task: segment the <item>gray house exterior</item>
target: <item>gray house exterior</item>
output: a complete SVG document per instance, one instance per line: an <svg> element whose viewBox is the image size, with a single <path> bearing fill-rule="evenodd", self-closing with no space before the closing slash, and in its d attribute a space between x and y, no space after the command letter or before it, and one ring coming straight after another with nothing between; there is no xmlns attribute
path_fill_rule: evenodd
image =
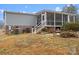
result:
<svg viewBox="0 0 79 59"><path fill-rule="evenodd" d="M58 29L60 29L63 25L65 23L70 22L74 22L75 23L77 19L76 18L76 14L66 13L62 12L50 11L46 10L42 10L42 11L35 13L26 13L14 12L4 11L4 16L5 24L6 32L11 32L9 31L13 30L13 29L16 25L16 30L17 28L20 32L24 32L22 31L25 30L27 31L29 29L31 33L38 33L43 30L46 29L49 31L54 32Z"/></svg>

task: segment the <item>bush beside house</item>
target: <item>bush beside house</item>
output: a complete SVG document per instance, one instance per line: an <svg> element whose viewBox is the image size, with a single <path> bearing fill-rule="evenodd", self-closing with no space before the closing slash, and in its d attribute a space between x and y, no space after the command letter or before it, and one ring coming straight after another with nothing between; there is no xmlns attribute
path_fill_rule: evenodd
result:
<svg viewBox="0 0 79 59"><path fill-rule="evenodd" d="M74 23L73 22L71 23L67 23L63 25L62 30L65 31L79 31L79 23L78 22Z"/></svg>
<svg viewBox="0 0 79 59"><path fill-rule="evenodd" d="M78 37L77 31L78 33L79 29L79 23L77 22L75 23L67 23L63 25L61 34L59 35L62 37L67 38L74 37Z"/></svg>

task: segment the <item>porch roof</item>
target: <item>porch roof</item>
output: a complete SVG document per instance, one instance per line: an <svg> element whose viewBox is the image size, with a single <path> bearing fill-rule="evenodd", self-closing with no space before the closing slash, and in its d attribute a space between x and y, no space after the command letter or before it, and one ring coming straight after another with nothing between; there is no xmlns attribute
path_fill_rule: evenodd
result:
<svg viewBox="0 0 79 59"><path fill-rule="evenodd" d="M44 12L56 13L64 14L69 15L78 15L76 14L68 13L60 11L54 11L45 9L43 10L42 10L36 13L39 14L40 14Z"/></svg>

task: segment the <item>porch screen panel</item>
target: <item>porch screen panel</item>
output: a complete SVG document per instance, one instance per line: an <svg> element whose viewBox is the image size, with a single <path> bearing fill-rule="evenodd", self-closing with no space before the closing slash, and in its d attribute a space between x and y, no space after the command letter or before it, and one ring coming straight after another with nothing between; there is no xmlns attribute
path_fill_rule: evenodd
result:
<svg viewBox="0 0 79 59"><path fill-rule="evenodd" d="M67 23L68 17L67 15L63 14L63 24Z"/></svg>
<svg viewBox="0 0 79 59"><path fill-rule="evenodd" d="M62 25L62 14L56 14L56 15L55 19L56 17L55 21L56 23L54 24L58 25Z"/></svg>
<svg viewBox="0 0 79 59"><path fill-rule="evenodd" d="M54 13L47 13L47 25L54 25Z"/></svg>
<svg viewBox="0 0 79 59"><path fill-rule="evenodd" d="M70 16L69 19L70 17L70 22L74 22L73 16L71 14Z"/></svg>

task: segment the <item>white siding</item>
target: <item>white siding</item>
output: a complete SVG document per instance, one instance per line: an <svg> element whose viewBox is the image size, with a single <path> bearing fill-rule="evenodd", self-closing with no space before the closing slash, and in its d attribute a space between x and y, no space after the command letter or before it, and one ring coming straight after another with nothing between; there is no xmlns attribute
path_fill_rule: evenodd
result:
<svg viewBox="0 0 79 59"><path fill-rule="evenodd" d="M23 14L10 13L6 13L6 25L23 25L32 26L36 25L37 19L35 15Z"/></svg>

